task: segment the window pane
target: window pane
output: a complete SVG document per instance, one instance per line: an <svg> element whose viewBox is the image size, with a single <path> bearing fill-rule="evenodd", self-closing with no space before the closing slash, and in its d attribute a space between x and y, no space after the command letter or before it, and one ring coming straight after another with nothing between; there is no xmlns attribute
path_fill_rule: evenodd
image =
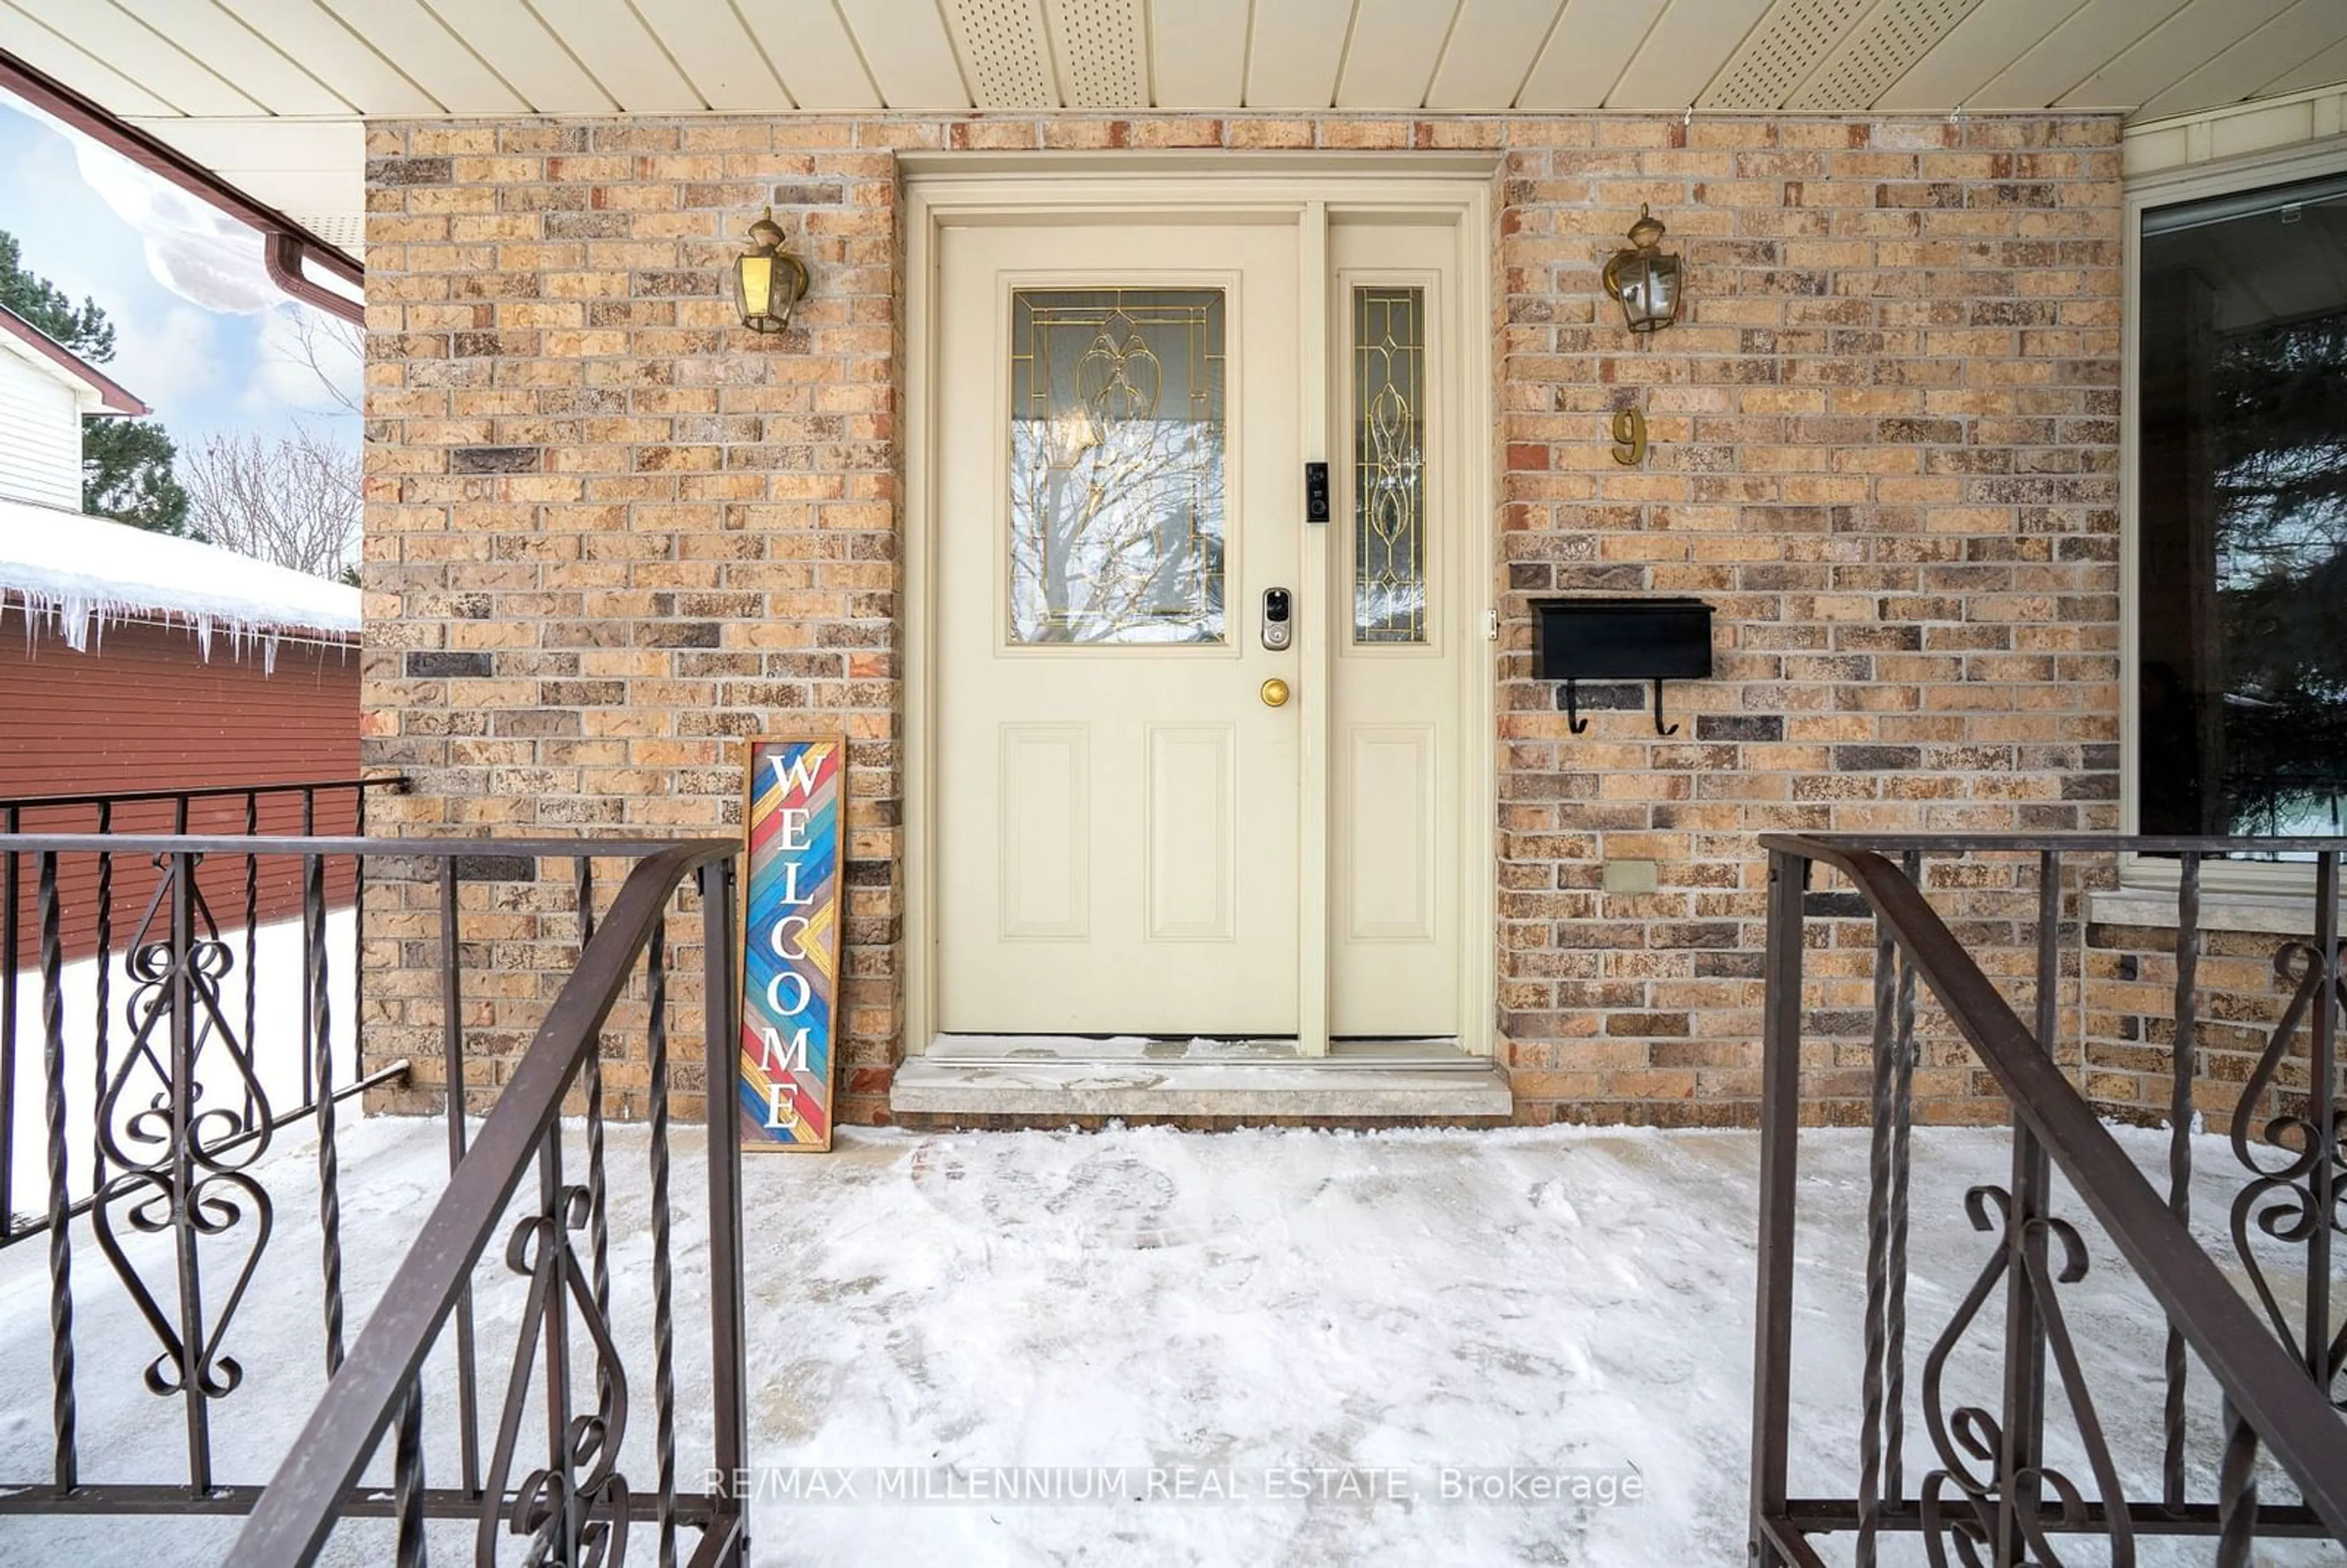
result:
<svg viewBox="0 0 2347 1568"><path fill-rule="evenodd" d="M1218 643L1224 637L1225 306L1220 289L1016 290L1012 301L1010 625L1020 643Z"/></svg>
<svg viewBox="0 0 2347 1568"><path fill-rule="evenodd" d="M2347 787L2347 198L2333 184L2148 213L2142 250L2137 616L2140 825L2147 833L2303 835L2340 833Z"/></svg>
<svg viewBox="0 0 2347 1568"><path fill-rule="evenodd" d="M1426 551L1424 497L1424 291L1419 288L1364 287L1354 290L1355 506L1354 634L1357 643L1423 643L1426 640Z"/></svg>

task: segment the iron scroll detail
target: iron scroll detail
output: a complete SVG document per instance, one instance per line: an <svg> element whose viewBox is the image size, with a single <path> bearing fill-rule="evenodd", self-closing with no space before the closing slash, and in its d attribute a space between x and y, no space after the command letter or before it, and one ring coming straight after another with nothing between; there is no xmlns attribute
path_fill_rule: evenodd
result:
<svg viewBox="0 0 2347 1568"><path fill-rule="evenodd" d="M628 1423L628 1390L623 1363L573 1235L589 1226L593 1204L587 1184L559 1186L544 1208L518 1222L505 1252L507 1268L530 1280L477 1526L477 1558L484 1565L496 1563L497 1530L530 1539L528 1561L547 1568L621 1568L626 1553L631 1489L617 1467ZM542 1363L548 1436L548 1460L507 1491L530 1399L535 1363ZM569 1318L574 1311L591 1346L595 1405L588 1413L570 1412Z"/></svg>
<svg viewBox="0 0 2347 1568"><path fill-rule="evenodd" d="M222 1006L222 983L236 964L198 885L199 854L159 856L159 883L125 957L132 988L125 1007L129 1031L96 1111L96 1139L108 1170L91 1204L95 1238L161 1347L142 1375L151 1393L186 1399L191 1486L210 1486L208 1404L236 1390L243 1368L223 1350L228 1329L255 1275L273 1227L272 1201L247 1171L269 1150L272 1115L250 1049L229 1021ZM205 1260L220 1262L218 1244L251 1218L251 1240L217 1310L208 1312L202 1288ZM122 1225L136 1233L174 1237L172 1285L150 1286L124 1244Z"/></svg>
<svg viewBox="0 0 2347 1568"><path fill-rule="evenodd" d="M2084 1242L2071 1223L2046 1215L2017 1215L2011 1194L2002 1187L1983 1184L1968 1191L1964 1205L1975 1231L1998 1235L1998 1245L1926 1358L1922 1377L1925 1424L1941 1465L1924 1475L1919 1500L1924 1542L1932 1568L1987 1568L1991 1563L2020 1562L2045 1568L2064 1568L2048 1532L2078 1533L2096 1528L2081 1488L2065 1472L2041 1461L2017 1464L2004 1419L1979 1405L1949 1406L1943 1387L1947 1364L2000 1281L2006 1281L2018 1257L2023 1288L2012 1292L2035 1311L2094 1475L2111 1568L2131 1568L2136 1561L2133 1529L2116 1471L2059 1303L2057 1286L2082 1282L2090 1266ZM2013 1538L2026 1547L2026 1557L2010 1556L1993 1544ZM2056 1507L2050 1517L2043 1505L2049 1499ZM2059 1267L2049 1254L2058 1245Z"/></svg>
<svg viewBox="0 0 2347 1568"><path fill-rule="evenodd" d="M2347 979L2334 982L2335 997L2321 999L2326 968L2317 945L2292 940L2278 947L2272 962L2275 974L2289 990L2290 1000L2245 1082L2229 1140L2237 1163L2250 1174L2230 1206L2230 1233L2237 1256L2277 1335L2308 1369L2335 1407L2347 1411L2347 1394L2337 1387L2347 1366L2347 1317L2331 1330L2323 1303L2311 1303L2305 1321L2294 1325L2253 1245L2252 1228L2268 1239L2303 1249L2311 1267L2324 1230L2347 1235L2347 1103L2340 1102L2337 1085L2309 1082L2299 1108L2286 1108L2280 1081L2320 999L2334 1005L2347 1003Z"/></svg>

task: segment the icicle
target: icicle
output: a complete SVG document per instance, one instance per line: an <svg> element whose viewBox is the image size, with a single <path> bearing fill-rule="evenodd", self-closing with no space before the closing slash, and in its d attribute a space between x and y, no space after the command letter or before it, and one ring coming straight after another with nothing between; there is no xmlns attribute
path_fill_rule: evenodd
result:
<svg viewBox="0 0 2347 1568"><path fill-rule="evenodd" d="M282 634L347 646L362 632L360 597L354 590L191 541L142 534L98 518L82 518L79 528L60 532L50 516L0 501L0 611L12 602L24 618L28 655L48 636L78 653L101 651L105 634L116 621L178 627L193 640L200 658L210 662L215 637L224 639L230 658L241 663L257 656L266 673L272 674Z"/></svg>

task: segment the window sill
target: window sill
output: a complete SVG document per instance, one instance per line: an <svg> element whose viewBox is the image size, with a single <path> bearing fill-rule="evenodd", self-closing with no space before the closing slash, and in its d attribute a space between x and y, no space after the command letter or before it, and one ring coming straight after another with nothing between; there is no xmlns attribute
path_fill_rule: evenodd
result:
<svg viewBox="0 0 2347 1568"><path fill-rule="evenodd" d="M2315 928L2316 901L2311 894L2255 894L2227 890L2202 891L2198 924L2203 930L2228 930L2311 938ZM2173 928L2178 925L2178 893L2171 887L2125 886L2115 889L2091 889L2086 896L2086 919L2092 924Z"/></svg>

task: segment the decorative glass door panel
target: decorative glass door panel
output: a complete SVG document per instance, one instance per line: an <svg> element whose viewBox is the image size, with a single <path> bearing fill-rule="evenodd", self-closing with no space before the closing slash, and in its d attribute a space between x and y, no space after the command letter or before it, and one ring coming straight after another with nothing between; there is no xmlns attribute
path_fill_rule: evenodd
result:
<svg viewBox="0 0 2347 1568"><path fill-rule="evenodd" d="M1427 574L1425 440L1425 290L1416 287L1365 286L1353 289L1354 497L1353 631L1355 642L1368 644L1422 644L1426 640Z"/></svg>
<svg viewBox="0 0 2347 1568"><path fill-rule="evenodd" d="M1016 289L1010 299L1010 627L1012 642L1023 644L1218 643L1225 640L1225 291L1212 288Z"/></svg>

